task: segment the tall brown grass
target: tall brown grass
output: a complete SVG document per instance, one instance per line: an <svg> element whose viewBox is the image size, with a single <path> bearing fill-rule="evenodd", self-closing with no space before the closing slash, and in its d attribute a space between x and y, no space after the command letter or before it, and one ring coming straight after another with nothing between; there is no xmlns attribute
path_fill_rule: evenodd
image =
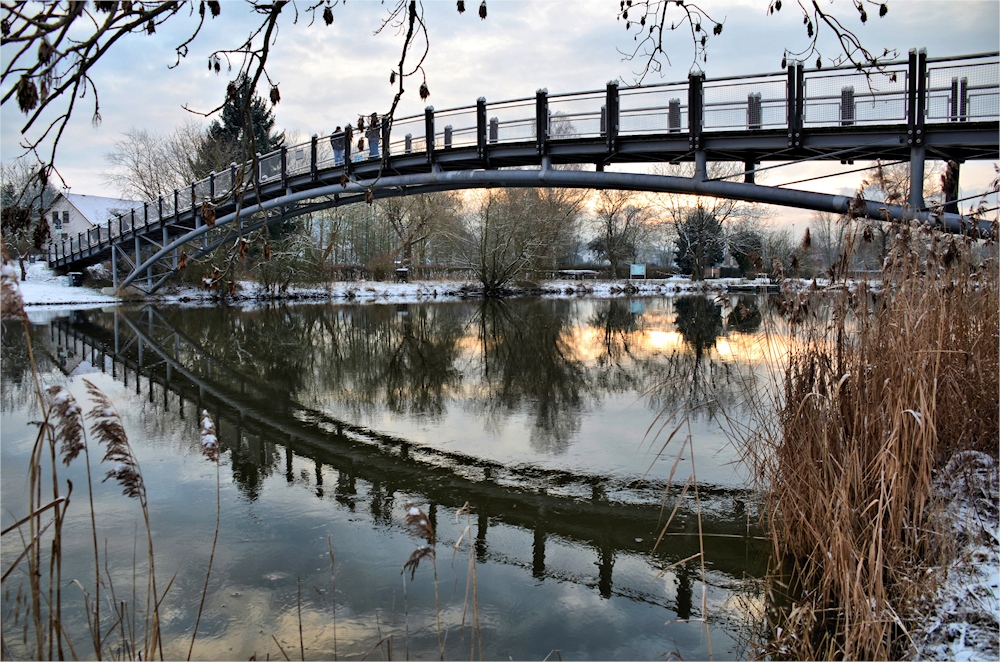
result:
<svg viewBox="0 0 1000 662"><path fill-rule="evenodd" d="M933 477L955 452L972 449L997 456L1000 328L997 245L901 224L885 261L882 283L862 283L856 289L842 288L826 297L833 314L823 320L816 314L817 294L809 292L789 297L785 308L798 332L784 378L784 392L770 431L764 425L750 441L748 455L765 485L775 562L770 582L769 642L759 651L764 656L792 659L895 659L912 654L916 607L933 592L933 575L927 572L947 560L948 540L936 527Z"/></svg>

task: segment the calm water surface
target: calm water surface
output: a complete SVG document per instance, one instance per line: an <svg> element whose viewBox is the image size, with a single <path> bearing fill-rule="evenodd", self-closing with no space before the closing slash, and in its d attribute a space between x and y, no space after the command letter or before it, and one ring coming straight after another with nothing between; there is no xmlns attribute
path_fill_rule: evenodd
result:
<svg viewBox="0 0 1000 662"><path fill-rule="evenodd" d="M204 581L216 519L216 470L199 452L198 411L208 409L222 439L220 540L193 657L200 659L272 659L300 655L299 615L306 658L437 658L439 618L446 658L480 656L471 623L478 617L483 657L494 659L584 659L743 658L760 600L756 581L766 566L765 547L747 535L756 513L735 451L722 430L723 413L740 421L744 395L764 378L766 300L689 297L627 300L527 300L395 305L324 305L64 311L34 316L33 346L44 385L65 384L87 410L86 378L113 399L141 463L149 496L159 585L177 575L164 603L165 656L185 659ZM4 528L27 513L26 468L38 415L22 329L6 323L3 334L2 399L2 519ZM94 488L99 534L108 549L108 570L118 592L130 592L135 541L142 550L144 531L138 506L109 481ZM92 556L82 460L61 473L76 485L67 533L63 576L93 586ZM437 535L437 596L433 563L424 560L411 579L402 566L421 542L403 523L410 502L427 512ZM14 656L25 656L13 593L25 574L17 570L4 585L4 636ZM79 655L86 657L83 615L68 617ZM5 535L2 567L10 567L22 544ZM654 552L663 521L679 501L678 515ZM679 412L693 411L671 439ZM78 607L78 589L65 603ZM479 600L466 597L471 582Z"/></svg>

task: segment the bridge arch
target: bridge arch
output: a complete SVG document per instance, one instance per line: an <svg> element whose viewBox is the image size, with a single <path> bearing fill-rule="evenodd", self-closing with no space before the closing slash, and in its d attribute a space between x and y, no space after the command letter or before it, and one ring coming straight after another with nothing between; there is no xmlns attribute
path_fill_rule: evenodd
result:
<svg viewBox="0 0 1000 662"><path fill-rule="evenodd" d="M938 214L925 210L913 213L908 207L844 196L746 183L627 172L600 172L542 169L525 170L434 171L427 173L381 177L377 179L348 182L346 186L337 183L305 191L286 194L217 218L214 226L203 225L184 234L163 246L135 268L120 284L121 289L129 286L160 261L219 226L238 222L241 217L291 206L290 211L241 229L252 231L269 223L332 207L363 202L367 191L372 191L376 199L426 193L475 189L552 187L559 188L632 190L657 193L677 193L731 199L879 219L914 219L955 231L965 230L968 220L957 214ZM202 248L194 257L199 257L226 241L227 237ZM303 207L292 205L325 196L325 200ZM986 232L990 226L983 224L981 229Z"/></svg>

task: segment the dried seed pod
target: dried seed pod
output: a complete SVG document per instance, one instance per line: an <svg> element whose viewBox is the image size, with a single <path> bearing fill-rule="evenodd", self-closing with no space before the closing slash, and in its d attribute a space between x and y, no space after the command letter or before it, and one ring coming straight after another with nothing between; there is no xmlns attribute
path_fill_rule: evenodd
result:
<svg viewBox="0 0 1000 662"><path fill-rule="evenodd" d="M52 46L44 37L40 43L38 49L38 59L40 64L48 64L55 49Z"/></svg>
<svg viewBox="0 0 1000 662"><path fill-rule="evenodd" d="M465 12L465 4L464 0L457 0L457 10L460 14Z"/></svg>
<svg viewBox="0 0 1000 662"><path fill-rule="evenodd" d="M479 15L482 20L485 20L487 16L487 10L486 1L482 0L481 4L479 8Z"/></svg>
<svg viewBox="0 0 1000 662"><path fill-rule="evenodd" d="M334 21L334 17L332 11L332 10L329 6L325 6L323 13L323 20L327 26L331 25Z"/></svg>
<svg viewBox="0 0 1000 662"><path fill-rule="evenodd" d="M211 227L215 225L216 220L215 207L207 200L201 204L201 216L206 225Z"/></svg>
<svg viewBox="0 0 1000 662"><path fill-rule="evenodd" d="M280 101L280 93L277 85L271 86L270 94L270 98L272 105L277 105Z"/></svg>
<svg viewBox="0 0 1000 662"><path fill-rule="evenodd" d="M18 105L22 112L26 113L32 110L37 106L39 98L37 89L33 80L26 75L22 75L17 85L17 93Z"/></svg>
<svg viewBox="0 0 1000 662"><path fill-rule="evenodd" d="M429 98L430 94L427 84L424 81L420 86L419 91L419 95L422 101L426 101L427 98Z"/></svg>

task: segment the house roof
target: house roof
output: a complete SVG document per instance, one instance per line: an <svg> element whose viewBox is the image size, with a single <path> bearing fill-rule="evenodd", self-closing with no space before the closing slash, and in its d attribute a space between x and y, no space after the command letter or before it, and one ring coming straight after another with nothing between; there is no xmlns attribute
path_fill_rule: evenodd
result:
<svg viewBox="0 0 1000 662"><path fill-rule="evenodd" d="M60 194L74 207L93 225L103 223L121 213L136 208L142 208L142 202L90 195L69 193Z"/></svg>

